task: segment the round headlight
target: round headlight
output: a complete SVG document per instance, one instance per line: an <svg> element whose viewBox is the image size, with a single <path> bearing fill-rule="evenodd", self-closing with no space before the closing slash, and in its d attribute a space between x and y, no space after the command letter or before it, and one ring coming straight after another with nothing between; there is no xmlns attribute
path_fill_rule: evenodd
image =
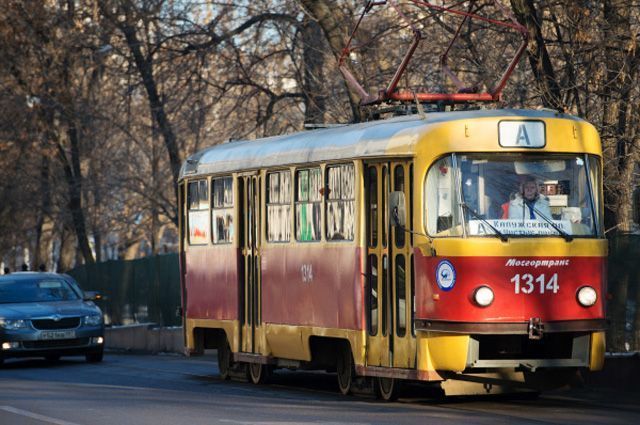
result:
<svg viewBox="0 0 640 425"><path fill-rule="evenodd" d="M494 293L490 287L486 286L480 286L475 290L473 298L477 305L481 307L487 307L493 302L494 298Z"/></svg>
<svg viewBox="0 0 640 425"><path fill-rule="evenodd" d="M585 307L589 307L594 305L597 300L597 292L593 287L589 286L584 286L579 289L577 293L577 297L579 304Z"/></svg>

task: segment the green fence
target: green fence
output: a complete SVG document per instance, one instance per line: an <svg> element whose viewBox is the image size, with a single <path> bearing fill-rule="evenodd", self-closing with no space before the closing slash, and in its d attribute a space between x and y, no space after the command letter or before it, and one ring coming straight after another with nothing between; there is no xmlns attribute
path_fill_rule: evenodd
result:
<svg viewBox="0 0 640 425"><path fill-rule="evenodd" d="M634 351L640 351L640 235L626 235L616 237L610 240L609 245L610 249L608 265L608 290L607 315L611 323L607 335L607 350L619 352Z"/></svg>
<svg viewBox="0 0 640 425"><path fill-rule="evenodd" d="M116 260L77 267L69 272L80 284L83 289L99 291L103 294L104 299L98 302L105 315L107 322L116 325L146 322L153 322L163 326L170 326L181 325L181 319L176 315L176 311L180 304L180 288L178 254L169 254L127 261L121 260Z"/></svg>
<svg viewBox="0 0 640 425"><path fill-rule="evenodd" d="M76 278L84 289L100 291L107 298L99 303L112 324L117 325L144 322L154 322L164 326L181 325L180 318L176 316L176 310L180 303L179 270L177 253L128 261L109 261L89 266L80 266L69 273ZM618 236L610 240L609 245L607 314L610 324L607 334L607 350L617 352L640 351L640 236Z"/></svg>

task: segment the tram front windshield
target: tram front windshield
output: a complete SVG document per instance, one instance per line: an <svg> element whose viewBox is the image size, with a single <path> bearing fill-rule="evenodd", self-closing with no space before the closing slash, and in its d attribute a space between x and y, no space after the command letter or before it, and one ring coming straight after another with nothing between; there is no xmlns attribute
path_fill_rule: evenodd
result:
<svg viewBox="0 0 640 425"><path fill-rule="evenodd" d="M426 228L431 236L556 236L570 238L575 236L592 237L600 234L599 215L599 161L595 156L585 155L478 154L455 154L442 158L430 168L425 183Z"/></svg>

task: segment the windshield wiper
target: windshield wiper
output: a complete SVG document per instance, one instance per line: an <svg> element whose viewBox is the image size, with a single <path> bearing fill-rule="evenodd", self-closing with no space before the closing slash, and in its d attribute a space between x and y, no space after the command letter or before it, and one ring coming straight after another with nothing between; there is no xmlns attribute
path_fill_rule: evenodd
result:
<svg viewBox="0 0 640 425"><path fill-rule="evenodd" d="M463 201L460 205L466 210L472 214L475 218L480 220L494 231L496 236L497 236L502 240L500 241L506 242L508 241L508 237L504 234L495 228L492 224L479 214L472 208L465 203Z"/></svg>
<svg viewBox="0 0 640 425"><path fill-rule="evenodd" d="M533 209L536 214L543 219L555 229L558 233L558 234L564 238L566 242L569 242L573 240L573 237L564 231L549 218L539 210L533 206Z"/></svg>

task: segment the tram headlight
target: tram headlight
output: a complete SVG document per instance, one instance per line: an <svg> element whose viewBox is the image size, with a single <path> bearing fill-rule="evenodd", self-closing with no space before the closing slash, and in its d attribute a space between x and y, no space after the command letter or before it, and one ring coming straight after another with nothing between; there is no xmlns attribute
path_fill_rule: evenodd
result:
<svg viewBox="0 0 640 425"><path fill-rule="evenodd" d="M577 295L577 299L580 305L587 307L593 306L597 300L597 292L593 287L589 286L583 286L578 290Z"/></svg>
<svg viewBox="0 0 640 425"><path fill-rule="evenodd" d="M485 285L479 287L474 291L473 298L477 305L481 307L487 307L493 302L494 298L494 293L492 289Z"/></svg>

